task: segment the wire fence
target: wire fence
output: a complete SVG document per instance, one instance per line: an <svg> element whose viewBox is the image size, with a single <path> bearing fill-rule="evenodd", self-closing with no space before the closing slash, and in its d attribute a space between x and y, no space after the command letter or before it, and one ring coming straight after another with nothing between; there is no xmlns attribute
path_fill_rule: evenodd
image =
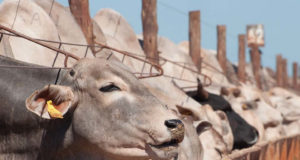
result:
<svg viewBox="0 0 300 160"><path fill-rule="evenodd" d="M228 159L235 160L300 160L300 135L296 135L294 136L286 137L270 142L262 144L259 144L253 147L236 152L230 155Z"/></svg>
<svg viewBox="0 0 300 160"><path fill-rule="evenodd" d="M56 62L58 54L63 54L65 57L64 62L64 66L67 67L68 65L68 58L70 57L76 60L83 58L84 57L79 57L73 54L68 52L61 49L62 44L66 45L77 46L86 47L86 51L84 55L86 56L87 51L89 47L101 48L106 48L115 51L119 53L123 56L122 61L123 62L126 56L134 59L144 63L144 67L146 64L150 65L150 69L149 73L145 73L143 67L141 72L136 72L133 74L138 75L140 75L136 77L141 78L146 78L160 76L163 74L163 70L160 66L149 61L136 56L134 54L114 48L107 45L103 44L97 42L97 45L93 46L89 45L79 44L70 43L53 41L49 40L35 39L18 32L2 25L0 25L0 29L5 31L0 31L0 38L2 39L3 35L7 35L22 38L42 46L47 48L56 52L56 55L54 59L52 65ZM59 44L59 48L57 48L45 43L46 42L58 44ZM108 60L110 58L112 54L107 57ZM153 72L154 68L158 72ZM54 67L53 65L51 66Z"/></svg>
<svg viewBox="0 0 300 160"><path fill-rule="evenodd" d="M177 13L187 18L188 20L189 16L188 13L182 10L168 4L162 1L158 1L158 5L159 3L160 5L165 7L165 8ZM201 24L205 25L208 28L213 31L216 31L216 25L213 24L205 20L204 21L202 17L201 20ZM227 33L228 37L234 40L236 40L236 36L235 36L227 31Z"/></svg>
<svg viewBox="0 0 300 160"><path fill-rule="evenodd" d="M0 65L0 68L34 68L43 69L47 68L56 69L68 68L68 59L71 58L75 60L79 60L82 58L86 57L88 52L91 47L98 49L98 52L104 48L114 51L109 54L105 59L110 59L116 53L120 54L122 58L119 60L124 63L125 57L136 60L143 63L141 70L133 72L139 79L153 77L162 76L176 80L187 82L195 85L195 86L186 86L186 88L196 88L196 79L192 80L183 78L184 72L189 72L195 75L195 77L201 77L204 79L204 86L208 86L212 84L212 78L202 73L199 73L193 64L182 62L176 62L169 59L161 56L159 57L160 65L154 63L148 58L144 55L140 55L135 53L129 52L98 42L93 45L71 43L59 41L46 40L42 39L35 39L18 32L13 29L18 15L19 7L21 0L19 0L18 3L12 26L9 28L0 24L0 42L2 41L3 35L11 36L25 39L32 42L49 49L55 51L56 54L51 67L43 67L39 66L35 67L18 66L14 66ZM262 159L277 159L278 155L273 153L280 150L279 157L283 157L283 159L287 159L290 157L294 157L291 159L300 159L299 149L300 149L300 136L294 136L296 137L286 138L279 140L274 143L270 143L252 151L248 151L241 155L231 155L233 160L250 159L254 159L258 158L263 157ZM84 51L83 57L79 57L69 52L62 49L62 45L76 46L85 48ZM164 73L162 66L167 63L169 63L180 68L178 71L180 73L179 76L169 75L168 73ZM181 10L164 3L165 2L158 1L158 3L184 16L188 16L185 12ZM220 74L226 77L224 73L212 65L203 61L202 62L202 67L209 68L215 72ZM64 67L54 67L56 63L59 54L65 55L64 62ZM203 24L212 29L215 29L215 27L209 23L202 20ZM49 15L51 15L53 9L54 1L56 0L53 0L50 8ZM57 44L58 48L49 45L49 43ZM145 71L146 65L150 66L148 71ZM231 35L229 34L230 37L236 39Z"/></svg>
<svg viewBox="0 0 300 160"><path fill-rule="evenodd" d="M124 63L125 57L129 57L138 61L143 62L142 67L140 71L135 71L134 74L139 78L145 78L161 76L163 75L165 77L170 78L173 80L181 81L191 83L191 86L185 86L185 88L192 88L196 87L197 83L196 81L196 77L203 77L204 86L208 86L211 85L212 81L210 77L204 74L200 73L195 69L193 64L184 63L180 62L175 62L168 59L160 56L160 61L162 65L167 62L180 68L181 75L177 76L173 75L169 75L168 73L164 73L160 65L155 64L150 61L145 55L140 55L121 50L98 42L94 45L80 44L64 42L60 41L56 41L41 39L35 39L13 30L14 25L17 18L21 0L19 0L17 5L13 23L12 27L8 28L0 24L0 39L2 41L3 35L12 36L26 39L37 44L45 47L56 52L56 54L51 66L54 67L56 63L59 54L63 54L65 57L64 62L64 66L67 67L68 65L68 61L69 57L74 58L72 59L78 60L81 58L86 57L89 50L91 47L98 49L98 52L104 48L109 49L118 53L122 55L121 61ZM85 52L83 57L79 57L62 49L63 44L64 45L80 47L84 47ZM189 72L195 74L195 80L186 79L182 76L184 72ZM203 62L204 66L210 68L215 71L222 74L224 73L213 66L207 63ZM51 3L50 9L48 14L51 15L55 1L53 0ZM54 47L48 44L57 44L58 48ZM113 55L113 51L112 54L108 55L107 60ZM181 12L181 15L185 13L179 10L176 12ZM149 68L148 73L144 68ZM151 67L145 67L147 63ZM166 6L166 4L159 2ZM0 66L1 68L6 66Z"/></svg>

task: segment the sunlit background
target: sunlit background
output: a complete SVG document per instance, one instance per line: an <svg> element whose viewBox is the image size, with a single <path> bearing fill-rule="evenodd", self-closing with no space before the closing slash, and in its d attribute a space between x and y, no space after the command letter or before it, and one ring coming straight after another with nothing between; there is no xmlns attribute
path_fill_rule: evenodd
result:
<svg viewBox="0 0 300 160"><path fill-rule="evenodd" d="M238 34L246 34L246 24L264 24L265 32L265 47L260 48L263 52L262 59L262 65L275 69L276 55L280 53L288 60L288 69L290 76L292 71L292 63L295 61L300 63L300 56L298 47L300 46L299 38L300 36L300 21L296 18L300 13L300 0L253 0L249 1L243 0L157 0L157 8L159 31L159 35L167 37L176 43L183 41L188 40L188 12L192 10L201 10L201 29L202 47L208 49L216 49L217 44L216 33L216 25L224 23L227 27L227 57L231 62L236 63L238 59ZM138 34L142 33L141 14L141 0L90 0L90 10L92 18L101 8L111 8L121 13ZM57 0L63 5L68 6L68 0ZM247 58L249 61L249 53L247 50Z"/></svg>

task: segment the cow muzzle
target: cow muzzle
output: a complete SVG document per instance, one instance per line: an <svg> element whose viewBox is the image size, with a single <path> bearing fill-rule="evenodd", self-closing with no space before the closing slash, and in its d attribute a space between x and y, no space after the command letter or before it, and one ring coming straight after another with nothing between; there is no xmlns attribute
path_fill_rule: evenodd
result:
<svg viewBox="0 0 300 160"><path fill-rule="evenodd" d="M167 120L166 119L165 124L170 132L171 132L172 141L176 142L177 143L183 142L182 141L184 137L184 133L185 129L184 130L184 125L181 120L175 119L170 119L172 120Z"/></svg>
<svg viewBox="0 0 300 160"><path fill-rule="evenodd" d="M184 138L184 134L185 128L184 130L184 125L181 120L176 119L172 119L170 120L166 120L164 124L168 129L171 134L171 140L158 145L151 145L154 146L156 148L166 151L172 150L174 147L178 147L178 143L182 142Z"/></svg>
<svg viewBox="0 0 300 160"><path fill-rule="evenodd" d="M178 156L178 144L183 141L184 137L185 127L184 129L184 125L181 120L176 119L172 119L170 120L166 120L164 124L168 129L171 134L171 138L170 141L164 142L160 144L156 145L152 145L150 144L149 146L153 152L155 156L153 157L160 157L156 159L168 159L173 158Z"/></svg>

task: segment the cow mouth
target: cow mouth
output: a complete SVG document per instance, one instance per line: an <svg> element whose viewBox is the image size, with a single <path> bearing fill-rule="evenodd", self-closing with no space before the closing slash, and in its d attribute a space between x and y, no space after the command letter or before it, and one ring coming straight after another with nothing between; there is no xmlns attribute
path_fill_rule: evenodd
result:
<svg viewBox="0 0 300 160"><path fill-rule="evenodd" d="M172 159L178 157L178 149L179 144L177 143L181 142L175 139L171 139L173 140L156 145L150 144L146 145L149 147L146 147L146 151L150 156L151 158L156 159Z"/></svg>
<svg viewBox="0 0 300 160"><path fill-rule="evenodd" d="M184 137L184 125L182 124L177 124L179 125L175 128L169 129L169 130L171 134L171 140L159 143L160 144L148 144L146 147L146 152L151 156L149 157L153 157L153 159L173 159L173 158L177 159L178 157L178 153L179 143L183 141Z"/></svg>
<svg viewBox="0 0 300 160"><path fill-rule="evenodd" d="M158 145L148 144L147 147L150 150L146 151L150 156L151 158L156 159L171 159L175 157L178 157L178 140L175 140L175 139Z"/></svg>
<svg viewBox="0 0 300 160"><path fill-rule="evenodd" d="M172 139L171 141L165 142L159 145L155 145L149 144L151 148L154 148L165 151L170 151L178 148L178 142L179 144L178 140Z"/></svg>

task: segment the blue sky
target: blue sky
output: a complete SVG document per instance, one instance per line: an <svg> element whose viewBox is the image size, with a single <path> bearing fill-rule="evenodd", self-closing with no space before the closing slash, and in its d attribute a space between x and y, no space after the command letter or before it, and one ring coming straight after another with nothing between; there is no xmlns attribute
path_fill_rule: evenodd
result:
<svg viewBox="0 0 300 160"><path fill-rule="evenodd" d="M224 23L227 27L227 58L236 63L238 59L238 34L245 33L247 24L264 24L265 30L265 47L261 48L263 52L262 61L263 66L268 66L274 69L276 60L276 54L281 53L284 57L288 59L288 69L290 74L292 70L292 62L297 61L300 65L300 54L298 50L300 33L300 22L297 17L300 15L300 0L211 0L157 0L159 35L167 37L176 43L186 40L188 40L188 12L192 10L201 10L201 19L202 47L208 49L216 49L216 25ZM121 13L138 34L142 32L141 15L141 0L89 0L91 15L93 16L102 8L111 8ZM57 0L61 3L66 6L68 5L68 0ZM247 59L249 59L248 51L247 53Z"/></svg>

